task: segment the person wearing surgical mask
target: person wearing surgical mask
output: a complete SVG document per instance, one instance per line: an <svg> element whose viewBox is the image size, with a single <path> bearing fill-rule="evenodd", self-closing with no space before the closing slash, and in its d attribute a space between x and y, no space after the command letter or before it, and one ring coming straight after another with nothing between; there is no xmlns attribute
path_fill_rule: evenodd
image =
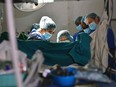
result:
<svg viewBox="0 0 116 87"><path fill-rule="evenodd" d="M81 24L83 27L83 32L89 34L90 34L91 31L88 25L86 25L83 21Z"/></svg>
<svg viewBox="0 0 116 87"><path fill-rule="evenodd" d="M89 26L84 22L86 16L83 16L83 18L81 20L82 31L85 33L90 34L90 30L91 31Z"/></svg>
<svg viewBox="0 0 116 87"><path fill-rule="evenodd" d="M68 43L66 42L70 43L68 42L73 42L73 37L71 36L69 31L67 30L62 30L58 32L57 37L57 43Z"/></svg>
<svg viewBox="0 0 116 87"><path fill-rule="evenodd" d="M76 41L76 39L79 33L84 32L82 31L83 29L81 25L82 16L78 16L80 17L77 17L75 21L76 29L78 32L76 32L73 36L73 40Z"/></svg>
<svg viewBox="0 0 116 87"><path fill-rule="evenodd" d="M112 58L109 54L108 57L108 65L107 69L113 70L111 69L116 70L116 63L114 59L115 57L115 52L116 48L115 43L115 37L114 33L112 29L111 23L111 21L107 30L107 42L110 54L114 57ZM98 24L100 20L99 16L98 16L94 13L89 13L91 14L87 14L89 15L87 16L85 21L86 23L87 24L88 24L91 30L91 33L96 30ZM116 74L112 73L111 72L113 71L107 73L106 71L107 76L113 80L116 81Z"/></svg>
<svg viewBox="0 0 116 87"><path fill-rule="evenodd" d="M76 41L76 39L77 39L79 34L84 33L90 34L88 33L90 33L90 29L88 25L86 25L85 21L84 23L85 16L81 17L83 16L79 16L75 21L76 29L79 31L73 35L74 41Z"/></svg>
<svg viewBox="0 0 116 87"><path fill-rule="evenodd" d="M96 15L98 14L93 13L89 13L91 14L88 14L85 18L84 22L88 25L91 31L90 32L90 33L94 32L97 28L97 26L100 20L99 16Z"/></svg>
<svg viewBox="0 0 116 87"><path fill-rule="evenodd" d="M40 21L39 26L39 28L38 29L34 29L34 31L30 32L28 36L28 39L31 40L48 40L53 36L51 35L55 32L56 28L56 25L54 21L49 17L47 16L43 16Z"/></svg>

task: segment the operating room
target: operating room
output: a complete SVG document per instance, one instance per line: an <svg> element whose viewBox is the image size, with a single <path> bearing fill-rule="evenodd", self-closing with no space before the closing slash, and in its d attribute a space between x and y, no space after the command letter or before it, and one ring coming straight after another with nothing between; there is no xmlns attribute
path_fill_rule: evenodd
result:
<svg viewBox="0 0 116 87"><path fill-rule="evenodd" d="M116 32L115 28L116 22L116 1L114 0L15 0L1 0L0 3L0 56L1 54L0 61L0 87L116 87L116 61L115 54ZM75 78L70 79L70 74ZM69 78L66 78L68 73Z"/></svg>

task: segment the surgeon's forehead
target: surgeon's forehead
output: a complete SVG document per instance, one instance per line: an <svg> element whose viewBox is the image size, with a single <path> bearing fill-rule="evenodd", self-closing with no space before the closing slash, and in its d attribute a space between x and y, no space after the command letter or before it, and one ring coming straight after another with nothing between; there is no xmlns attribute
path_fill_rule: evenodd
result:
<svg viewBox="0 0 116 87"><path fill-rule="evenodd" d="M93 22L94 21L96 21L92 18L86 18L86 24L89 24Z"/></svg>
<svg viewBox="0 0 116 87"><path fill-rule="evenodd" d="M54 27L53 29L48 29L46 30L50 33L54 33L55 31Z"/></svg>
<svg viewBox="0 0 116 87"><path fill-rule="evenodd" d="M67 37L66 36L62 36L59 38L60 40L61 41L67 40Z"/></svg>

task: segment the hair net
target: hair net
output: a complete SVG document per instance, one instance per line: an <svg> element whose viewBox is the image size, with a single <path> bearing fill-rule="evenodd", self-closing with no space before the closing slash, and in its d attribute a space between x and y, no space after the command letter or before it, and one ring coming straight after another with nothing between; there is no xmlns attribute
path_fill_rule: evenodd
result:
<svg viewBox="0 0 116 87"><path fill-rule="evenodd" d="M57 42L61 41L59 39L63 36L67 37L67 41L68 39L71 43L73 41L73 37L71 36L69 31L67 30L62 30L58 32L57 37Z"/></svg>
<svg viewBox="0 0 116 87"><path fill-rule="evenodd" d="M55 23L51 18L47 16L43 16L40 21L40 28L47 29L55 29L56 28L56 24Z"/></svg>
<svg viewBox="0 0 116 87"><path fill-rule="evenodd" d="M80 16L76 18L75 23L77 26L77 22L81 22L82 16Z"/></svg>

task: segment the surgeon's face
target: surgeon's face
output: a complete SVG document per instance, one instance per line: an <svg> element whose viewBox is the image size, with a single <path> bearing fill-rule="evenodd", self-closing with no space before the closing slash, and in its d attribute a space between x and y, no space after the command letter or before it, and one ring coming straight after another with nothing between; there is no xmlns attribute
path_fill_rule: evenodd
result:
<svg viewBox="0 0 116 87"><path fill-rule="evenodd" d="M51 33L49 34L54 34L55 30L56 29L47 29L47 32Z"/></svg>
<svg viewBox="0 0 116 87"><path fill-rule="evenodd" d="M55 30L54 28L52 29L42 29L42 34L43 34L47 32L51 34L54 34Z"/></svg>
<svg viewBox="0 0 116 87"><path fill-rule="evenodd" d="M58 39L61 41L63 41L67 40L67 37L66 36L62 36Z"/></svg>

